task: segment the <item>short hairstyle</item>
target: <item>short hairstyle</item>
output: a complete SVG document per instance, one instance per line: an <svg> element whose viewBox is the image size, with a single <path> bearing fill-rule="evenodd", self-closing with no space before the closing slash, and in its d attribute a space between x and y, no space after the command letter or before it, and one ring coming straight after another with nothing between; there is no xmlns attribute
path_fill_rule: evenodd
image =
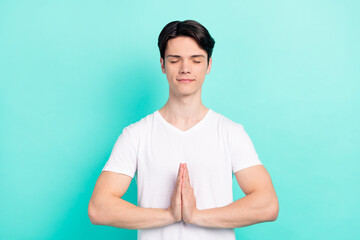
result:
<svg viewBox="0 0 360 240"><path fill-rule="evenodd" d="M163 60L164 58L165 52L167 45L168 40L175 38L179 36L185 36L193 38L197 43L199 47L207 52L208 58L207 60L209 64L209 58L211 57L215 42L205 27L199 23L193 20L186 20L184 21L173 21L167 24L162 30L158 38L158 46L160 51L160 55Z"/></svg>

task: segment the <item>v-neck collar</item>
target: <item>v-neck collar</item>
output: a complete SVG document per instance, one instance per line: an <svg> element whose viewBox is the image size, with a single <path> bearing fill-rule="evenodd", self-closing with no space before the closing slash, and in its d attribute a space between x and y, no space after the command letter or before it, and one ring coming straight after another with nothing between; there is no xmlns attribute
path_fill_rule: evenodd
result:
<svg viewBox="0 0 360 240"><path fill-rule="evenodd" d="M185 130L185 131L178 128L174 126L165 120L160 113L159 110L155 111L154 115L159 118L162 123L169 128L181 135L186 135L192 132L198 128L202 125L203 125L206 120L208 119L212 112L211 108L210 110L209 108L208 111L206 115L197 123L189 129Z"/></svg>

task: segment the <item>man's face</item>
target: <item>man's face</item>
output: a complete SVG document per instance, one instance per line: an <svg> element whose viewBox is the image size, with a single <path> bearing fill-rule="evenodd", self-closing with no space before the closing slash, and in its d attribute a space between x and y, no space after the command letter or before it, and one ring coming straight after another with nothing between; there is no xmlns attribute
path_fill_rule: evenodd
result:
<svg viewBox="0 0 360 240"><path fill-rule="evenodd" d="M210 57L208 65L207 60L207 54L205 50L201 49L193 38L181 36L168 40L164 56L164 59L160 58L162 72L165 73L168 81L171 93L180 96L188 96L197 93L201 95L201 88L206 75L210 72L212 60Z"/></svg>

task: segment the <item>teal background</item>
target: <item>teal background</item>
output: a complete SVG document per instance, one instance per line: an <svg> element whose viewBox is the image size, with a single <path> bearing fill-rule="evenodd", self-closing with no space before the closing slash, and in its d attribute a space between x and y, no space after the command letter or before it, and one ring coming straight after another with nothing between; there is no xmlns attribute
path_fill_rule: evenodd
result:
<svg viewBox="0 0 360 240"><path fill-rule="evenodd" d="M168 98L168 84L160 68L157 38L164 25L173 20L194 19L206 26L216 41L213 56L213 67L203 86L202 100L206 106L243 125L252 140L261 160L271 175L280 203L278 220L236 229L237 239L354 239L358 234L360 207L359 178L360 66L360 1L295 1L206 1L0 1L0 181L1 187L0 210L0 239L136 239L137 231L92 225L87 214L88 203L98 177L111 152L113 145L123 128L162 107ZM137 183L133 180L123 199L136 204ZM234 177L234 200L244 196Z"/></svg>

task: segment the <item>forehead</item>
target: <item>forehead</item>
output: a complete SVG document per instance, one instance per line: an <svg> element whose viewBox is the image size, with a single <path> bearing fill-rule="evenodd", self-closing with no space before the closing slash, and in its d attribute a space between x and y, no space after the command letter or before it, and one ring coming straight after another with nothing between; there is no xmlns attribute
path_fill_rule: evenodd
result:
<svg viewBox="0 0 360 240"><path fill-rule="evenodd" d="M168 55L191 56L194 55L202 55L207 56L207 55L206 51L200 48L196 41L192 38L190 37L180 36L175 38L168 40L167 45L165 52L165 57Z"/></svg>

